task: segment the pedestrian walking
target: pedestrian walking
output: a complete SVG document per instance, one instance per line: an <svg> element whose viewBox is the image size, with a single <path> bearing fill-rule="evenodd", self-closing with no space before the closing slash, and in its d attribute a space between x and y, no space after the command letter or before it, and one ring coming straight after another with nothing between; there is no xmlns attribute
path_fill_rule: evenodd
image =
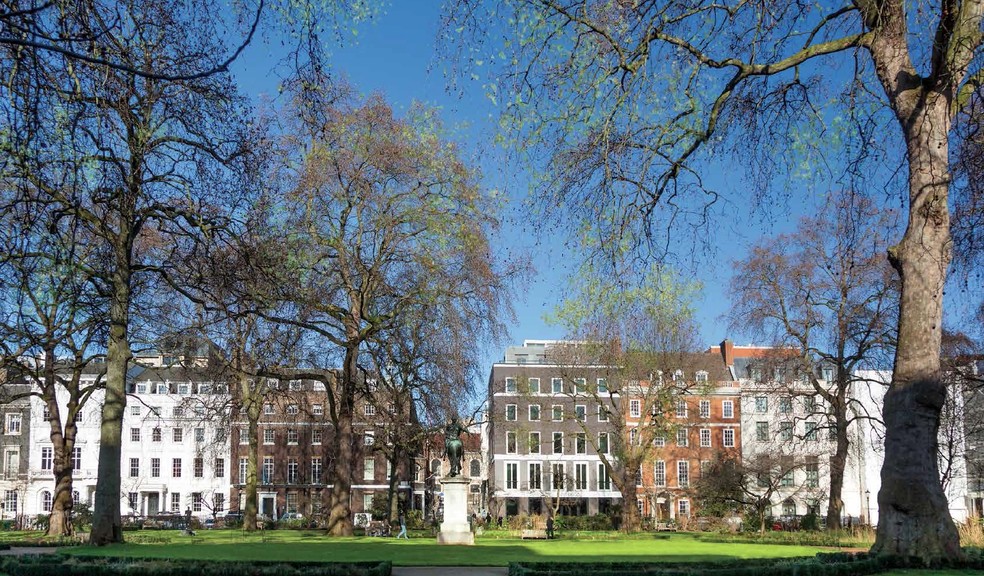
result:
<svg viewBox="0 0 984 576"><path fill-rule="evenodd" d="M400 530L399 534L396 536L398 540L401 536L406 539L410 539L407 533L406 521L404 512L401 510L399 514L399 518Z"/></svg>

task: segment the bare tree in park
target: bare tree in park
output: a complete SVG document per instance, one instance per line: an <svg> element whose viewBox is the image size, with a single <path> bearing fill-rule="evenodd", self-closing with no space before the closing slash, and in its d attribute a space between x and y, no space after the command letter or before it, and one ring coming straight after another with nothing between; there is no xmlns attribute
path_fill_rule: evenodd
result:
<svg viewBox="0 0 984 576"><path fill-rule="evenodd" d="M764 533L774 504L773 498L780 495L787 497L792 496L786 486L792 485L793 475L807 464L807 458L796 458L780 449L774 452L741 456L722 454L713 460L696 483L695 494L703 510L723 516L736 512L752 512L753 517L757 519L759 532ZM798 493L810 489L804 482L793 488Z"/></svg>
<svg viewBox="0 0 984 576"><path fill-rule="evenodd" d="M715 385L707 376L721 374L714 367L716 356L696 353L696 332L691 304L696 287L682 283L670 272L654 267L630 281L628 273L612 279L602 273L586 272L580 277L588 278L571 297L559 306L555 318L567 329L567 343L551 347L549 361L557 366L563 379L563 389L574 409L565 411L564 417L581 427L575 441L584 441L594 449L612 482L622 495L620 528L628 533L641 530L641 518L635 502L643 466L651 463L660 449L658 440L689 430L687 419L678 417L677 405ZM696 417L698 407L692 406L681 413ZM583 406L586 413L579 413L577 406Z"/></svg>
<svg viewBox="0 0 984 576"><path fill-rule="evenodd" d="M50 226L58 226L63 219L79 229L79 236L90 242L89 278L108 302L105 387L98 476L91 542L97 544L121 541L120 496L120 445L127 368L130 360L135 294L141 279L151 276L166 286L172 256L205 236L219 233L226 223L219 207L238 192L224 188L226 171L239 152L239 128L233 119L246 117L227 76L213 75L189 81L166 81L137 75L118 68L75 61L59 54L35 53L32 67L15 77L14 93L26 91L18 81L39 87L44 99L35 107L30 101L10 112L29 133L23 141L10 140L10 176L25 182L27 192L18 199L49 206ZM116 28L104 29L94 41L83 44L88 53L119 61L137 62L151 70L203 61L219 50L207 27L189 26L187 7L171 1L122 6ZM41 177L57 167L64 167L66 185ZM122 24L122 20L141 23L136 31ZM84 21L94 25L95 13L86 13Z"/></svg>
<svg viewBox="0 0 984 576"><path fill-rule="evenodd" d="M38 396L50 427L51 453L50 466L54 487L47 532L48 536L66 536L72 534L72 456L77 434L76 417L91 396L102 384L102 364L96 361L101 354L105 333L105 301L90 283L91 246L74 241L80 232L75 221L52 223L49 207L39 203L16 201L19 191L10 190L0 194L0 314L0 370L7 375L0 383L0 401L7 402Z"/></svg>
<svg viewBox="0 0 984 576"><path fill-rule="evenodd" d="M757 242L744 259L736 263L731 286L733 327L746 329L785 352L781 358L762 358L758 373L768 377L775 373L786 375L774 381L775 391L789 397L808 395L820 397L825 423L836 443L830 462L830 487L826 526L839 529L842 515L842 489L850 445L849 426L859 417L853 388L866 385L855 376L857 370L883 365L894 349L899 282L884 255L888 245L887 232L893 229L891 213L878 210L869 199L848 190L834 195L820 215L802 219L796 232Z"/></svg>
<svg viewBox="0 0 984 576"><path fill-rule="evenodd" d="M332 358L341 366L329 403L335 431L333 438L336 462L333 469L329 533L351 535L352 519L349 504L353 475L353 409L364 382L360 365L368 343L389 337L389 332L414 321L427 306L455 305L470 308L472 317L495 324L507 293L499 265L493 260L487 234L497 226L492 196L478 187L475 172L462 161L431 110L415 106L401 119L376 95L361 103L343 91L327 101L320 92L301 91L282 143L287 164L276 170L278 186L286 186L282 215L283 237L297 240L288 256L302 280L288 285L281 297L282 307L263 315L267 320L303 328L305 346L325 351L321 361Z"/></svg>
<svg viewBox="0 0 984 576"><path fill-rule="evenodd" d="M612 249L669 247L685 223L704 223L718 194L704 185L702 166L724 152L750 159L760 187L732 204L774 199L768 193L775 180L788 182L801 167L818 175L824 167L857 181L879 178L878 164L904 159L906 230L886 252L901 281L898 344L891 387L885 397L886 451L878 502L880 516L875 553L938 559L960 555L958 538L938 479L936 431L945 394L939 362L944 287L952 257L949 198L953 171L950 147L956 122L979 118L966 112L979 109L983 2L972 0L920 4L918 11L902 0L863 0L813 4L710 3L697 0L671 4L598 0L517 0L501 3L460 0L448 9L446 32L467 76L478 77L503 109L513 137L549 166L548 181L537 198L584 224L570 228ZM852 157L843 171L833 162L821 165L827 135L847 137L842 151ZM505 19L511 23L505 30L492 24Z"/></svg>

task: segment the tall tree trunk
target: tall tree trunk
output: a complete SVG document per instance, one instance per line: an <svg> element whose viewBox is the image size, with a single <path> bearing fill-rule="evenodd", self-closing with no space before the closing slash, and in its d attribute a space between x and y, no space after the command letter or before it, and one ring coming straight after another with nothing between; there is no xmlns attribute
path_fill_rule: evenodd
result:
<svg viewBox="0 0 984 576"><path fill-rule="evenodd" d="M115 252L114 270L112 274L112 299L110 307L110 327L107 351L107 366L104 403L102 413L97 482L90 540L90 544L101 545L123 541L120 506L121 488L121 450L122 424L126 401L126 374L132 354L128 337L128 329L131 294L131 247L127 222L128 214L122 217L124 223Z"/></svg>
<svg viewBox="0 0 984 576"><path fill-rule="evenodd" d="M47 536L67 536L72 534L71 515L74 503L72 496L73 487L72 464L71 456L75 445L76 426L70 417L66 417L65 435L63 436L57 423L53 422L51 437L53 448L53 459L52 466L55 485ZM53 420L59 420L57 409L50 414ZM68 409L67 414L74 415L75 411Z"/></svg>
<svg viewBox="0 0 984 576"><path fill-rule="evenodd" d="M72 473L70 456L75 440L76 427L72 419L66 419L65 433L62 432L61 420L56 393L57 389L56 358L54 343L45 348L45 367L42 382L42 396L49 413L48 421L50 428L49 436L52 442L52 469L55 482L55 488L46 536L57 537L72 535L71 513L73 505L72 494ZM77 404L70 398L66 413L70 415Z"/></svg>
<svg viewBox="0 0 984 576"><path fill-rule="evenodd" d="M618 487L622 495L621 522L620 530L627 533L635 533L641 531L641 520L637 504L637 476L639 472L639 467L634 459L630 466L627 462L622 475L623 479L622 486Z"/></svg>
<svg viewBox="0 0 984 576"><path fill-rule="evenodd" d="M258 484L258 468L259 464L258 455L259 450L258 431L258 423L261 407L261 400L253 387L257 385L248 383L245 376L240 376L244 381L243 386L248 387L250 397L247 407L247 431L249 443L247 453L247 472L245 482L246 495L243 521L245 530L254 532L257 528L258 500L257 490Z"/></svg>
<svg viewBox="0 0 984 576"><path fill-rule="evenodd" d="M949 98L934 92L925 91L908 123L903 123L909 156L909 224L901 242L890 250L890 258L902 280L897 350L892 383L884 399L885 455L878 498L879 520L873 552L930 559L959 557L960 552L958 535L949 513L947 500L941 486L937 461L938 431L945 392L940 373L940 356L943 292L951 251L947 198L950 179L948 168Z"/></svg>
<svg viewBox="0 0 984 576"><path fill-rule="evenodd" d="M334 440L336 451L336 464L333 471L334 484L331 493L331 507L328 524L328 531L331 536L349 536L353 534L353 526L350 502L355 464L354 459L354 438L353 425L354 397L357 373L358 344L350 345L346 348L340 385L337 395L339 406Z"/></svg>
<svg viewBox="0 0 984 576"><path fill-rule="evenodd" d="M388 520L391 522L398 519L400 505L399 500L399 463L403 454L398 442L394 442L393 448L389 456L390 468L391 473L388 479L388 488L389 516Z"/></svg>
<svg viewBox="0 0 984 576"><path fill-rule="evenodd" d="M833 530L841 528L841 519L843 511L843 501L842 496L845 471L849 450L849 441L847 421L845 393L847 389L846 377L846 371L842 370L838 372L838 391L835 397L835 405L833 405L836 448L830 462L830 489L826 521L826 529Z"/></svg>

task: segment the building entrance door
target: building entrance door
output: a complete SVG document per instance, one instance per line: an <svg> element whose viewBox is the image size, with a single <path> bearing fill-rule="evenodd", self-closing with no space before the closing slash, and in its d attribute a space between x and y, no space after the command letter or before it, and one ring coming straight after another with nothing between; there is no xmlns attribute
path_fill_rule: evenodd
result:
<svg viewBox="0 0 984 576"><path fill-rule="evenodd" d="M147 498L147 515L154 515L158 514L159 510L160 502L158 493L148 493Z"/></svg>

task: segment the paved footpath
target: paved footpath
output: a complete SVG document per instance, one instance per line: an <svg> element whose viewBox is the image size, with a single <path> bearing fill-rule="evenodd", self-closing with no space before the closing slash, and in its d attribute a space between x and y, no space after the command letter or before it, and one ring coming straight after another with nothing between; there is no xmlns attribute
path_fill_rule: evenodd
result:
<svg viewBox="0 0 984 576"><path fill-rule="evenodd" d="M507 576L508 572L508 567L477 567L473 566L463 567L450 567L446 566L438 567L404 567L394 566L392 570L392 576Z"/></svg>

